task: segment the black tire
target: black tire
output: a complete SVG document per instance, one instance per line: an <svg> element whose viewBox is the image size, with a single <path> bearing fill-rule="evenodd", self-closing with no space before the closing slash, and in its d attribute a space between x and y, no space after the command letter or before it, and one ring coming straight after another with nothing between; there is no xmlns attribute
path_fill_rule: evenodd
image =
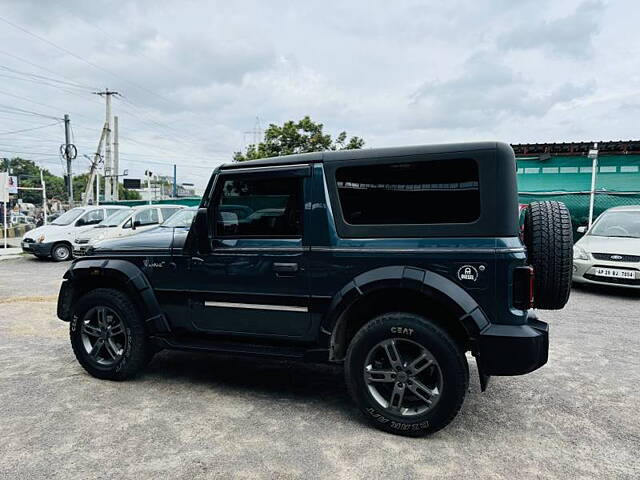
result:
<svg viewBox="0 0 640 480"><path fill-rule="evenodd" d="M570 213L563 203L555 201L545 201L529 203L525 216L525 227L524 236L529 263L533 266L535 275L534 286L534 297L535 307L550 310L563 308L567 302L570 294L573 263L573 234Z"/></svg>
<svg viewBox="0 0 640 480"><path fill-rule="evenodd" d="M101 379L116 380L124 380L132 377L139 373L151 359L152 355L144 322L134 305L126 294L116 289L100 288L92 291L81 297L74 307L70 328L70 339L74 353L78 361L87 372L93 376ZM103 365L93 358L87 350L82 331L82 325L87 315L93 310L101 307L105 307L116 315L122 323L124 334L124 341L119 346L122 350L119 360L112 359L115 363L108 365Z"/></svg>
<svg viewBox="0 0 640 480"><path fill-rule="evenodd" d="M54 261L58 262L70 260L73 258L73 253L72 249L70 245L64 242L61 242L54 244L51 250L51 257Z"/></svg>
<svg viewBox="0 0 640 480"><path fill-rule="evenodd" d="M423 436L437 431L449 424L460 410L468 388L469 379L468 364L463 350L446 332L424 317L415 314L394 312L381 315L368 322L359 330L350 343L345 361L345 370L346 382L351 396L368 421L381 430L400 435L415 437ZM442 381L438 399L426 411L410 415L401 415L399 409L395 411L382 405L375 399L370 386L375 385L367 382L365 375L368 360L379 344L392 339L397 345L403 342L417 345L428 351L435 360ZM409 391L410 379L404 379L409 397L406 401L411 401L412 395ZM392 388L401 383L393 383L400 378L393 375Z"/></svg>

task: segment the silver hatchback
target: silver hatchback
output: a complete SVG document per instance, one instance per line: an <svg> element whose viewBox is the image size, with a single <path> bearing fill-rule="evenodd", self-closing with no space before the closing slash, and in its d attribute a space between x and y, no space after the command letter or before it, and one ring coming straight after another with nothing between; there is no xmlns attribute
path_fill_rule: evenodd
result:
<svg viewBox="0 0 640 480"><path fill-rule="evenodd" d="M640 206L613 207L600 215L587 232L586 227L579 227L578 231L587 233L574 245L573 260L573 281L579 283L585 283L620 286L630 288L640 288Z"/></svg>

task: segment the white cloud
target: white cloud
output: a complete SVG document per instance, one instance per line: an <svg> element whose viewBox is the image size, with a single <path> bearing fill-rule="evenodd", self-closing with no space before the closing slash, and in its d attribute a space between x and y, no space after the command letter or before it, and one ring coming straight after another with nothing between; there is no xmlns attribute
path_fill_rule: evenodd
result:
<svg viewBox="0 0 640 480"><path fill-rule="evenodd" d="M637 28L640 12L631 0L603 3L590 0L551 1L461 0L439 3L417 1L395 2L236 2L137 0L124 3L105 0L59 2L7 1L0 16L100 67L94 67L3 22L0 65L26 72L77 82L92 88L55 88L0 69L0 104L58 116L70 113L80 154L94 152L104 114L104 102L90 91L106 87L122 92L124 99L114 99L114 112L120 116L122 163L135 176L148 167L169 174L175 161L181 179L204 185L209 170L192 166L215 166L242 148L258 114L263 126L310 115L334 134L342 130L364 137L368 146L484 139L497 139L511 142L580 140L634 137L638 103L640 43ZM62 138L59 126L18 137L0 136L0 157L16 150L48 153L34 156L56 172L62 170L56 152ZM45 124L45 119L0 109L0 132ZM76 171L87 169L87 161L76 161Z"/></svg>

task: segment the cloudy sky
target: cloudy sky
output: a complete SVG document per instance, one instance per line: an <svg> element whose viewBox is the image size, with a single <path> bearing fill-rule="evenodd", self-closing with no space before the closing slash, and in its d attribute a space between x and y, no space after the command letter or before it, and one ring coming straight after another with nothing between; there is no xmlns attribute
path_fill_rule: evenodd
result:
<svg viewBox="0 0 640 480"><path fill-rule="evenodd" d="M179 181L191 181L202 187L214 165L231 160L232 154L253 141L255 128L309 115L335 134L342 130L365 139L367 147L457 141L497 139L513 143L559 141L637 139L640 111L640 9L637 2L607 0L561 1L444 1L261 2L132 0L123 2L101 0L52 2L33 0L0 0L0 157L19 155L36 160L59 174L62 169L58 149L64 133L57 119L69 113L79 154L74 166L75 173L87 172L90 162L81 156L95 151L104 117L104 100L91 93L106 87L123 95L113 101L113 113L119 115L121 163L135 178L146 168L169 175L177 163Z"/></svg>

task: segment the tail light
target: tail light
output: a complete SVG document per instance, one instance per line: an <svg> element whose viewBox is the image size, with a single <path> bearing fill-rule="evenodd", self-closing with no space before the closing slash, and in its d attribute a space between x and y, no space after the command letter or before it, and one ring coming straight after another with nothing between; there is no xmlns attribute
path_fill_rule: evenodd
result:
<svg viewBox="0 0 640 480"><path fill-rule="evenodd" d="M525 310L534 307L534 295L535 273L532 266L522 266L514 269L513 286L513 303L516 308Z"/></svg>

